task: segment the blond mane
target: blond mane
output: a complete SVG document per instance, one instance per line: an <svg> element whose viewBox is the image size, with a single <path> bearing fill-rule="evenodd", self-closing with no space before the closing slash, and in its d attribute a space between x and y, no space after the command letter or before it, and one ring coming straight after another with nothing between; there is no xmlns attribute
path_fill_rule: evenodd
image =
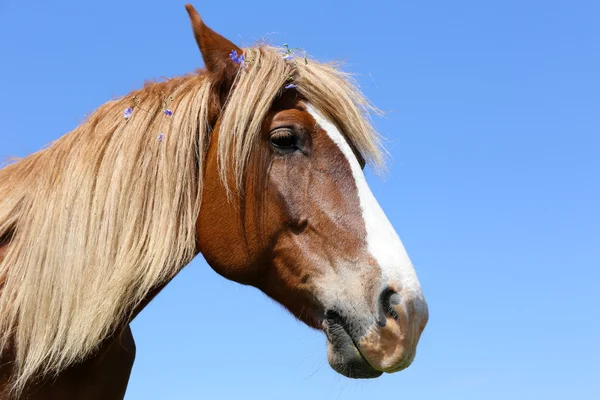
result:
<svg viewBox="0 0 600 400"><path fill-rule="evenodd" d="M203 71L195 74L147 84L142 89L103 105L81 125L46 148L0 170L0 239L11 240L6 256L0 264L0 358L4 363L14 359L14 389L19 390L36 375L56 374L68 366L84 359L118 328L129 322L132 313L153 289L170 281L196 254L196 221L201 203L203 167L212 127L208 120L210 107L214 105L214 83ZM261 124L273 102L280 94L290 73L294 74L298 92L336 123L363 156L375 166L382 164L380 144L368 117L373 110L347 74L334 65L310 61L287 62L282 59L283 49L263 46L245 50L249 64L239 72L220 118L218 160L234 160L219 163L221 178L234 174L237 191L241 186L247 161L260 133ZM172 96L172 117L163 113L163 101ZM133 116L124 119L123 111L134 104Z"/></svg>

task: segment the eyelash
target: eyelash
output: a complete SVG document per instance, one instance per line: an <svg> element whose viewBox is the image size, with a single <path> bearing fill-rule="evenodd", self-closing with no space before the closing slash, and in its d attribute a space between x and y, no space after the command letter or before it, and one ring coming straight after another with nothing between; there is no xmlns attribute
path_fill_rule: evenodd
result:
<svg viewBox="0 0 600 400"><path fill-rule="evenodd" d="M292 129L288 128L280 128L273 131L269 139L269 143L275 148L280 151L288 152L292 152L298 150L298 139L296 135Z"/></svg>

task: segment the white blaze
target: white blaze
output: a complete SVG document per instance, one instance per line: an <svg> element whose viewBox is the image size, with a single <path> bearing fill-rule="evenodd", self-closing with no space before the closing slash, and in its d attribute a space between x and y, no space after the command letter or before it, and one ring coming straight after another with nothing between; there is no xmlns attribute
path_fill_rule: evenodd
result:
<svg viewBox="0 0 600 400"><path fill-rule="evenodd" d="M345 138L334 124L321 115L312 105L308 104L307 110L320 126L340 149L349 162L358 191L359 201L366 229L366 240L370 254L378 262L383 274L382 279L384 283L399 283L403 293L423 298L421 287L412 264L400 239L369 187L362 169L354 153Z"/></svg>

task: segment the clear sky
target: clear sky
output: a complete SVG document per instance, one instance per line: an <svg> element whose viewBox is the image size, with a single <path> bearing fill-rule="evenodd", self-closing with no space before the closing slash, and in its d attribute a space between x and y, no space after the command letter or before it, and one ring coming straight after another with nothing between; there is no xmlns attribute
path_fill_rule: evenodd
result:
<svg viewBox="0 0 600 400"><path fill-rule="evenodd" d="M211 27L243 46L265 37L275 44L302 47L319 60L346 59L370 99L389 114L376 125L388 139L393 163L383 180L369 175L372 188L403 240L421 280L431 313L414 365L403 372L368 381L352 381L335 374L327 364L324 334L308 329L257 290L232 283L216 275L198 256L133 323L138 353L126 399L131 400L172 399L561 399L600 399L600 29L600 1L323 1L283 2L267 1L197 1L194 5ZM140 86L145 79L182 74L202 65L182 1L44 1L0 0L0 156L25 156L71 130L100 104Z"/></svg>

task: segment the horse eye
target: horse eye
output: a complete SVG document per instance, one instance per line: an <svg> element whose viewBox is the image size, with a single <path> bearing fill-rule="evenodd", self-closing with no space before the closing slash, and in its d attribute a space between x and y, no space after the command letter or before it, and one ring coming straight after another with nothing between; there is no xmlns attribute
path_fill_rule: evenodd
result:
<svg viewBox="0 0 600 400"><path fill-rule="evenodd" d="M288 152L292 152L298 149L297 142L297 137L291 129L278 129L273 132L270 137L269 141L272 146L279 150L282 150Z"/></svg>

